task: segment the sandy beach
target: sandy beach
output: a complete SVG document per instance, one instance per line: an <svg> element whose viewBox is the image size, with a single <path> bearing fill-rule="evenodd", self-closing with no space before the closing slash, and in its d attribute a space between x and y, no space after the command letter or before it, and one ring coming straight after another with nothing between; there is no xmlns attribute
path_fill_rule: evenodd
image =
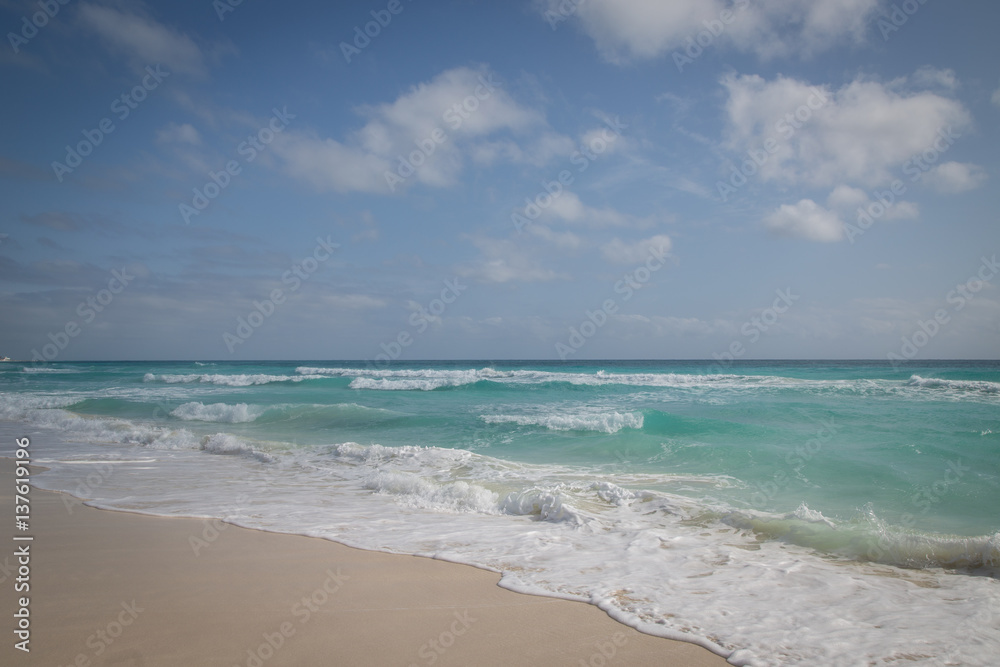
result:
<svg viewBox="0 0 1000 667"><path fill-rule="evenodd" d="M0 659L3 665L107 665L111 666L216 665L249 667L296 665L648 665L723 666L727 661L698 646L644 635L611 619L597 607L581 603L514 593L498 587L496 573L431 559L364 551L319 539L249 530L209 520L157 517L89 508L66 495L30 488L31 526L27 534L10 527L0 559L0 612L12 620L22 596L30 596L30 654L16 649L17 636L6 631ZM2 459L2 508L13 522L14 468L12 459ZM29 592L15 592L18 563L14 550L30 543ZM31 542L13 542L14 534L34 536Z"/></svg>

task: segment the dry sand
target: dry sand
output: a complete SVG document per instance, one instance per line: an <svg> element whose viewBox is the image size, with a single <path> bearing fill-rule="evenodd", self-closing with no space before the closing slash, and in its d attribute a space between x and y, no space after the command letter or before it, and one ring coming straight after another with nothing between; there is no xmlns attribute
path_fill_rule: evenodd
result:
<svg viewBox="0 0 1000 667"><path fill-rule="evenodd" d="M498 587L496 573L431 559L358 550L321 539L261 532L197 519L165 518L100 510L64 501L70 497L31 488L30 593L16 593L17 559L14 522L14 461L0 459L0 514L8 527L0 554L0 610L6 620L0 665L218 666L265 667L288 665L648 665L723 666L727 662L699 646L648 636L615 622L599 609L587 604L514 593ZM14 649L13 618L21 595L30 595L30 654Z"/></svg>

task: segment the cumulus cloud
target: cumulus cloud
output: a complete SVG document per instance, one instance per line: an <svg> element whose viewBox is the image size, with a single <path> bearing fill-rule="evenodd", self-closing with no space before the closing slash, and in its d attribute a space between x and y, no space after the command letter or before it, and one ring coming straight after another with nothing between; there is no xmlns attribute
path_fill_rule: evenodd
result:
<svg viewBox="0 0 1000 667"><path fill-rule="evenodd" d="M830 208L849 218L859 215L861 211L868 211L873 201L862 189L841 185L834 189L828 197L827 204ZM910 219L919 217L919 207L914 203L900 199L894 194L887 208L884 201L879 201L885 211L878 216L887 220Z"/></svg>
<svg viewBox="0 0 1000 667"><path fill-rule="evenodd" d="M777 235L819 242L836 242L847 238L844 221L855 221L860 216L866 216L866 220L871 220L874 201L864 190L846 185L839 185L831 192L827 199L825 207L810 199L804 199L793 205L783 205L763 218L765 227ZM878 220L898 220L919 218L919 207L914 203L900 199L894 195L887 206L885 198L880 201L874 218Z"/></svg>
<svg viewBox="0 0 1000 667"><path fill-rule="evenodd" d="M359 147L345 145L333 139L322 139L313 133L285 131L282 135L278 135L272 145L276 153L282 157L288 174L313 185L318 189L333 189L339 192L389 192L383 172L390 170L391 164L388 158L367 152Z"/></svg>
<svg viewBox="0 0 1000 667"><path fill-rule="evenodd" d="M987 180L987 175L984 169L977 165L969 163L961 163L952 161L938 165L924 174L923 179L931 188L941 193L952 194L964 192L977 188Z"/></svg>
<svg viewBox="0 0 1000 667"><path fill-rule="evenodd" d="M742 160L750 150L760 153L766 145L771 147L755 178L784 185L805 185L832 187L843 184L885 184L898 176L898 170L906 161L942 141L953 142L971 125L971 114L956 100L921 88L906 78L887 84L859 78L835 91L782 76L770 81L756 75L728 75L721 80L728 94L726 105L728 148Z"/></svg>
<svg viewBox="0 0 1000 667"><path fill-rule="evenodd" d="M958 89L960 84L954 71L950 69L941 69L930 66L922 66L913 75L912 80L914 84L929 89L938 88L945 91L954 91Z"/></svg>
<svg viewBox="0 0 1000 667"><path fill-rule="evenodd" d="M554 271L543 266L533 257L530 251L509 240L483 237L472 238L473 244L482 252L482 258L459 267L457 271L460 275L489 283L526 282L541 282L553 280L562 277Z"/></svg>
<svg viewBox="0 0 1000 667"><path fill-rule="evenodd" d="M539 215L534 217L554 222L560 222L596 228L635 226L639 227L646 226L648 221L640 220L611 208L596 208L584 204L576 194L564 189L559 195L552 198L552 202L548 207L541 209ZM527 218L530 211L526 208L521 210Z"/></svg>
<svg viewBox="0 0 1000 667"><path fill-rule="evenodd" d="M669 236L661 234L629 244L622 241L616 237L601 249L603 256L610 262L621 264L636 264L643 263L651 257L661 257L669 253L672 246L672 242Z"/></svg>
<svg viewBox="0 0 1000 667"><path fill-rule="evenodd" d="M810 0L678 0L591 0L575 4L572 13L565 14L565 0L546 0L540 4L542 17L555 27L565 19L576 23L594 42L600 54L608 61L619 64L654 58L678 49L683 50L704 31L711 37L708 48L715 46L753 53L762 58L796 55L808 56L845 41L857 43L864 40L872 17L882 4L883 0L827 0L821 3Z"/></svg>
<svg viewBox="0 0 1000 667"><path fill-rule="evenodd" d="M204 55L201 48L189 37L161 24L150 18L133 13L128 13L106 6L84 3L79 5L78 16L84 26L99 35L110 48L125 55L129 58L134 69L141 71L147 66L163 65L169 73L186 73L200 78L207 75Z"/></svg>
<svg viewBox="0 0 1000 667"><path fill-rule="evenodd" d="M287 131L275 138L274 152L283 159L288 173L321 189L389 193L414 181L433 187L446 187L455 184L467 157L484 164L498 160L543 164L561 151L571 150L572 142L550 131L541 112L517 103L487 69L462 67L443 72L429 81L415 86L390 103L359 108L358 112L368 119L365 125L342 140L326 138L304 131ZM509 136L493 137L498 134L530 138L529 148L523 148Z"/></svg>
<svg viewBox="0 0 1000 667"><path fill-rule="evenodd" d="M864 190L845 185L840 185L835 188L828 197L827 204L834 208L850 210L867 204L870 199Z"/></svg>
<svg viewBox="0 0 1000 667"><path fill-rule="evenodd" d="M779 235L821 242L833 242L840 241L844 236L843 223L836 213L822 207L810 199L804 199L794 205L783 205L766 217L764 222L766 227L773 232Z"/></svg>

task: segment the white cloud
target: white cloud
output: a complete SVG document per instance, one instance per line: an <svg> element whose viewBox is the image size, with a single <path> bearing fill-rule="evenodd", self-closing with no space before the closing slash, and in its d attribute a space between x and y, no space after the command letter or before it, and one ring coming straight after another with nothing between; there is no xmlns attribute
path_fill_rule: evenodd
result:
<svg viewBox="0 0 1000 667"><path fill-rule="evenodd" d="M919 206L911 202L903 201L897 201L888 208L884 217L886 220L907 219L915 219L919 217Z"/></svg>
<svg viewBox="0 0 1000 667"><path fill-rule="evenodd" d="M860 189L844 185L840 185L835 188L828 197L827 204L834 208L851 210L869 203L869 198L866 192Z"/></svg>
<svg viewBox="0 0 1000 667"><path fill-rule="evenodd" d="M580 145L589 148L598 155L608 155L618 151L624 148L627 142L624 138L611 132L607 126L603 126L590 129L583 134L580 141Z"/></svg>
<svg viewBox="0 0 1000 667"><path fill-rule="evenodd" d="M841 185L833 190L827 199L827 205L835 211L849 218L855 218L858 214L858 209L868 210L869 206L872 202L871 198L862 189ZM899 199L894 194L893 199L882 215L886 220L907 219L913 219L919 217L919 207L914 203Z"/></svg>
<svg viewBox="0 0 1000 667"><path fill-rule="evenodd" d="M538 224L534 224L527 227L528 231L534 235L545 240L562 249L573 250L580 248L584 241L577 235L571 232L556 232L544 225Z"/></svg>
<svg viewBox="0 0 1000 667"><path fill-rule="evenodd" d="M586 34L593 39L601 55L610 62L623 63L631 59L646 59L656 57L668 49L681 45L690 33L702 28L701 21L714 19L718 13L719 0L674 0L670 2L655 0L588 0L577 5L575 17ZM548 0L545 11L558 12L562 0Z"/></svg>
<svg viewBox="0 0 1000 667"><path fill-rule="evenodd" d="M458 267L457 272L461 275L489 283L524 282L540 282L553 280L562 277L553 270L543 267L532 257L528 251L510 240L479 237L471 239L473 243L481 252L484 258Z"/></svg>
<svg viewBox="0 0 1000 667"><path fill-rule="evenodd" d="M357 109L369 121L342 141L303 132L285 132L274 141L275 152L285 160L287 172L322 189L388 193L414 182L434 187L447 187L456 183L467 156L478 162L487 164L497 160L543 164L559 153L571 150L573 143L549 131L542 112L517 104L485 68L475 69L463 67L443 72L429 81L415 86L392 102ZM501 131L526 138L527 149L508 137L486 140ZM399 178L390 185L387 173ZM403 166L400 155L410 163Z"/></svg>
<svg viewBox="0 0 1000 667"><path fill-rule="evenodd" d="M944 133L953 142L971 123L971 116L960 102L925 90L914 89L905 78L888 85L860 78L835 91L811 86L805 82L783 77L768 81L757 75L726 76L721 82L727 91L728 145L741 162L751 149L759 154L767 144L773 148L755 177L764 181L788 185L802 184L831 187L845 183L884 184L898 176L898 169L909 159L935 145Z"/></svg>
<svg viewBox="0 0 1000 667"><path fill-rule="evenodd" d="M201 138L196 128L189 124L178 125L175 123L171 123L157 131L156 137L158 142L169 144L179 143L197 146L201 144Z"/></svg>
<svg viewBox="0 0 1000 667"><path fill-rule="evenodd" d="M331 188L339 192L357 191L382 193L388 191L384 173L392 166L388 159L366 152L360 148L346 146L332 139L320 139L313 134L285 132L277 136L272 145L276 153L284 159L287 173L313 185L319 190Z"/></svg>
<svg viewBox="0 0 1000 667"><path fill-rule="evenodd" d="M500 160L504 160L515 163L523 163L535 166L543 166L557 157L570 155L577 147L569 137L552 132L545 132L526 146L522 146L510 139L477 143L471 149L473 159L478 163L484 165L490 165Z"/></svg>
<svg viewBox="0 0 1000 667"><path fill-rule="evenodd" d="M78 15L85 26L98 33L110 47L129 56L134 69L141 71L147 66L162 65L170 73L184 73L200 77L207 76L203 52L191 38L161 24L150 18L119 11L110 7L84 3L79 6Z"/></svg>
<svg viewBox="0 0 1000 667"><path fill-rule="evenodd" d="M926 65L919 68L912 77L912 81L914 84L927 89L938 88L949 92L957 90L960 85L956 75L954 71L950 69L940 69Z"/></svg>
<svg viewBox="0 0 1000 667"><path fill-rule="evenodd" d="M575 193L564 189L560 194L552 199L552 203L546 208L541 210L541 218L548 220L565 222L578 225L583 225L597 228L619 226L644 226L644 221L636 220L631 217L610 208L599 209L585 205Z"/></svg>
<svg viewBox="0 0 1000 667"><path fill-rule="evenodd" d="M865 38L871 18L883 0L762 0L730 2L719 0L588 0L575 4L572 18L594 42L601 55L610 62L621 64L636 60L651 59L675 50L682 51L703 32L709 35L709 48L726 47L753 53L763 58L794 55L811 55L843 41L861 42ZM560 7L568 4L563 0L547 0L541 4L543 17L561 16ZM721 18L725 10L732 10L732 16L724 23Z"/></svg>
<svg viewBox="0 0 1000 667"><path fill-rule="evenodd" d="M991 101L995 106L1000 107L1000 87L992 94Z"/></svg>
<svg viewBox="0 0 1000 667"><path fill-rule="evenodd" d="M616 237L601 249L603 256L610 262L622 264L636 264L643 263L651 257L661 257L669 252L672 246L672 242L669 236L660 234L631 244L624 243Z"/></svg>
<svg viewBox="0 0 1000 667"><path fill-rule="evenodd" d="M767 228L776 234L820 242L834 242L839 241L844 237L843 224L837 214L820 206L810 199L804 199L794 205L783 205L766 217L764 221Z"/></svg>
<svg viewBox="0 0 1000 667"><path fill-rule="evenodd" d="M985 182L988 177L984 169L977 165L969 163L960 163L952 161L938 165L923 175L924 182L938 192L950 194L965 192L977 188Z"/></svg>

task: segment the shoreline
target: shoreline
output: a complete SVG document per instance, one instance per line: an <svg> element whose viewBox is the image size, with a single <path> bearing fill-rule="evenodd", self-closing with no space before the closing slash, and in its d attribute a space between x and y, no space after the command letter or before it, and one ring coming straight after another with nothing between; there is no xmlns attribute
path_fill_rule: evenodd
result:
<svg viewBox="0 0 1000 667"><path fill-rule="evenodd" d="M592 604L512 592L497 585L498 574L470 566L423 557L362 550L329 540L238 527L218 520L166 517L89 507L68 494L30 487L31 525L30 593L15 593L10 562L16 567L13 545L0 553L1 613L12 619L21 595L30 595L31 653L14 649L15 635L8 634L0 653L4 665L238 665L242 667L313 664L496 665L523 664L584 665L645 664L723 667L727 660L698 645L644 634L616 621ZM13 514L14 458L0 458L2 507Z"/></svg>

